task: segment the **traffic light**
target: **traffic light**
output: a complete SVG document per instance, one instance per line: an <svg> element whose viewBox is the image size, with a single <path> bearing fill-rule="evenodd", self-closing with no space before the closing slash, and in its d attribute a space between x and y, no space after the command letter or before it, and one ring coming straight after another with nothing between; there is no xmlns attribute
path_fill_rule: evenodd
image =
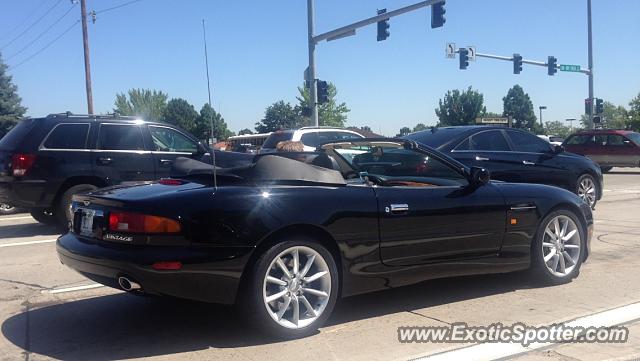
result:
<svg viewBox="0 0 640 361"><path fill-rule="evenodd" d="M548 68L548 75L553 76L556 72L557 74L557 58L554 57L549 55L547 64Z"/></svg>
<svg viewBox="0 0 640 361"><path fill-rule="evenodd" d="M591 98L587 98L586 100L585 98L585 114L587 115L591 115L593 112L593 102Z"/></svg>
<svg viewBox="0 0 640 361"><path fill-rule="evenodd" d="M466 48L460 48L459 51L459 60L460 58L459 68L464 70L465 69L468 67L469 63L469 54L468 56L469 50Z"/></svg>
<svg viewBox="0 0 640 361"><path fill-rule="evenodd" d="M321 104L328 103L329 99L328 89L328 85L326 81L318 80L317 81L317 94L318 104Z"/></svg>
<svg viewBox="0 0 640 361"><path fill-rule="evenodd" d="M604 110L603 105L603 99L599 98L596 98L595 103L595 114L602 114Z"/></svg>
<svg viewBox="0 0 640 361"><path fill-rule="evenodd" d="M442 27L446 21L446 19L444 15L446 13L446 9L444 7L446 3L446 1L442 1L434 4L430 7L432 7L431 20L431 28L435 28Z"/></svg>
<svg viewBox="0 0 640 361"><path fill-rule="evenodd" d="M377 41L382 41L387 39L390 35L389 28L390 28L389 19L384 19L386 20L379 21L377 24ZM381 9L377 11L378 16L379 15L386 13L387 9Z"/></svg>
<svg viewBox="0 0 640 361"><path fill-rule="evenodd" d="M523 65L522 56L519 54L513 54L513 73L516 74L520 74L520 73L523 69Z"/></svg>

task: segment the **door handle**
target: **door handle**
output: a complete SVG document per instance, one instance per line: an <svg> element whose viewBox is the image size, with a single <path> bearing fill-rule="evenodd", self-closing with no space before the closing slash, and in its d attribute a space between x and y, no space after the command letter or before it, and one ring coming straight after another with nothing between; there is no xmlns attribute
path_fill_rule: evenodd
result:
<svg viewBox="0 0 640 361"><path fill-rule="evenodd" d="M408 204L390 204L390 206L385 208L385 212L388 213L400 213L407 212L409 211L409 207Z"/></svg>
<svg viewBox="0 0 640 361"><path fill-rule="evenodd" d="M96 162L102 165L107 165L112 163L113 161L113 159L109 157L98 157Z"/></svg>
<svg viewBox="0 0 640 361"><path fill-rule="evenodd" d="M171 165L173 164L173 160L167 159L160 159L160 161L159 161L161 165Z"/></svg>
<svg viewBox="0 0 640 361"><path fill-rule="evenodd" d="M485 157L476 156L475 159L477 161L487 161L490 159Z"/></svg>
<svg viewBox="0 0 640 361"><path fill-rule="evenodd" d="M532 162L524 160L522 163L525 165L534 165L537 163L533 162Z"/></svg>

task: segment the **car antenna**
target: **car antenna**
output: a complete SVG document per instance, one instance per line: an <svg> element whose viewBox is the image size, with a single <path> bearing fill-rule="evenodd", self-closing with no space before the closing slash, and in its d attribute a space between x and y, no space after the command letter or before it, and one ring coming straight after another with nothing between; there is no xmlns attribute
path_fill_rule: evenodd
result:
<svg viewBox="0 0 640 361"><path fill-rule="evenodd" d="M209 72L208 59L208 55L206 37L205 20L202 18L203 36L204 50L205 56L206 74L207 78L208 98L208 103L211 109L210 118L210 124L211 132L210 136L212 144L210 149L211 153L211 159L213 167L213 171L214 191L217 191L217 175L215 154L214 133L214 123L213 114L214 110L211 101L210 79Z"/></svg>

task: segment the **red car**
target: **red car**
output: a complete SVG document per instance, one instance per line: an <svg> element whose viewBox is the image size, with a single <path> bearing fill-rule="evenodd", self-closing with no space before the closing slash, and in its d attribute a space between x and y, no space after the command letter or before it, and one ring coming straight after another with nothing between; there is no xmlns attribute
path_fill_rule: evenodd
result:
<svg viewBox="0 0 640 361"><path fill-rule="evenodd" d="M595 130L591 131L584 131L573 134L567 138L563 144L566 150L570 152L586 156L590 158L601 166L602 172L608 172L613 167L640 167L640 133L623 130Z"/></svg>

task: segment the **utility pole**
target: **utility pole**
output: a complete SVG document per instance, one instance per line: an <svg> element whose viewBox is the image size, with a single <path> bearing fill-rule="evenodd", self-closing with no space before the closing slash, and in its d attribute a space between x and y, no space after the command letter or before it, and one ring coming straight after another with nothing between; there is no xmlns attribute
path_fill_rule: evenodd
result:
<svg viewBox="0 0 640 361"><path fill-rule="evenodd" d="M312 113L311 114L311 121L314 126L319 126L317 99L316 74L315 59L315 47L316 43L314 39L315 23L315 0L307 0L308 20L308 52L309 62L307 83L309 87L309 92L310 96L309 100Z"/></svg>
<svg viewBox="0 0 640 361"><path fill-rule="evenodd" d="M542 115L542 110L548 109L547 108L547 106L539 106L540 122L541 126L545 127L544 126Z"/></svg>
<svg viewBox="0 0 640 361"><path fill-rule="evenodd" d="M88 31L87 26L87 21L86 0L80 0L81 4L81 19L82 23L83 43L84 52L85 74L86 91L87 99L87 108L90 115L94 113L93 108L92 90L91 77L90 67L89 48Z"/></svg>
<svg viewBox="0 0 640 361"><path fill-rule="evenodd" d="M588 84L589 99L593 100L594 96L593 81L593 55L592 50L593 52L592 45L592 21L591 0L587 0L587 6L588 44L588 63L589 71L588 78L589 86ZM592 114L587 114L590 121L592 120ZM594 130L595 128L595 123L591 122L592 124Z"/></svg>

